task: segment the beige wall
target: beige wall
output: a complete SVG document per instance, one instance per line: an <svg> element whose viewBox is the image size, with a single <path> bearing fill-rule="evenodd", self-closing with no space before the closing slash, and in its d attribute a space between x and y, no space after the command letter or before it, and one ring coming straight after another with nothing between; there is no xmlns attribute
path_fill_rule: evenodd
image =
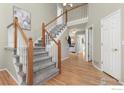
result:
<svg viewBox="0 0 124 93"><path fill-rule="evenodd" d="M33 37L33 41L35 41L39 36L40 38L41 32L40 33L41 29L40 31L41 26L41 22L46 22L46 23L56 16L57 9L56 4L45 4L41 3L43 4L0 4L0 69L7 67L11 73L15 76L15 70L14 72L11 56L11 52L6 52L8 51L4 50L4 47L7 46L7 31L6 26L10 24L11 23L13 19L12 20L13 12L13 5L17 6L18 7L22 8L30 12L31 12L31 31L26 31L26 32L28 36L29 37Z"/></svg>
<svg viewBox="0 0 124 93"><path fill-rule="evenodd" d="M71 21L84 18L87 17L87 11L88 7L87 6L89 5L86 5L79 7L73 10L68 12L68 21Z"/></svg>
<svg viewBox="0 0 124 93"><path fill-rule="evenodd" d="M90 3L89 6L89 13L88 13L89 15L88 26L93 24L93 31L94 29L93 33L94 31L93 36L94 37L93 40L94 38L93 43L94 41L93 46L94 44L93 48L93 52L95 63L98 67L100 67L101 61L101 46L100 44L101 40L100 23L101 18L105 17L107 15L112 12L117 11L115 10L121 9L122 11L122 20L121 18L122 22L122 31L121 29L122 40L124 40L124 25L123 27L124 23L124 4L106 4ZM124 46L122 46L122 80L124 83L124 56L123 58L124 54Z"/></svg>

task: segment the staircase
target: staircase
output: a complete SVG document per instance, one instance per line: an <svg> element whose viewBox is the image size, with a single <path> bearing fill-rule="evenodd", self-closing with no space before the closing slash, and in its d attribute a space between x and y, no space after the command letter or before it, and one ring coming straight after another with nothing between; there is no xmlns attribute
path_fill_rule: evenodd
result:
<svg viewBox="0 0 124 93"><path fill-rule="evenodd" d="M50 79L59 74L59 70L56 66L56 62L52 62L52 58L53 57L49 56L49 52L47 51L46 51L45 47L42 47L42 38L41 40L37 40L37 41L38 42L34 43L33 54L33 76L34 76L33 80L33 84L36 85L45 84L46 81ZM23 85L26 85L27 80L26 82L27 72L26 74L23 70L23 65L21 61L20 63L20 56L18 54L16 49L15 48L13 55L14 53L14 57L16 61L15 64L17 68L18 66L19 71L18 69L18 75L19 75L21 79L21 83L19 84ZM54 38L61 33L62 30L64 29L65 25L61 24L62 25L57 25L49 32L53 34L54 34Z"/></svg>
<svg viewBox="0 0 124 93"><path fill-rule="evenodd" d="M60 33L61 34L63 29L64 29L66 25L64 24L58 24L60 25L56 25L52 30L51 28L50 32L53 38L57 38L57 35L58 37Z"/></svg>
<svg viewBox="0 0 124 93"><path fill-rule="evenodd" d="M46 81L57 75L59 72L59 70L56 66L56 62L52 62L52 57L50 57L48 52L46 51L44 47L41 46L41 41L43 40L38 40L37 44L36 42L33 50L33 75L34 77L33 82L34 80L33 84L37 85L42 84L46 83L44 82ZM22 80L21 79L22 83L20 84L26 84L26 75L28 74L24 73L23 68L23 64L20 62L19 61L20 56L15 53L14 58L15 56L16 61L15 65L19 68L19 72L18 73Z"/></svg>
<svg viewBox="0 0 124 93"><path fill-rule="evenodd" d="M75 7L69 10L66 10L64 13L52 20L47 24L42 23L42 35L40 40L37 40L34 44L32 38L30 38L28 39L25 33L18 22L18 18L16 16L13 21L7 28L13 27L14 29L14 36L13 34L14 39L13 43L14 45L13 56L14 64L19 83L21 85L41 85L45 84L48 80L54 77L59 74L61 74L61 42L59 39L59 35L60 37L67 24L68 19L67 17L68 12L79 7L84 6L82 5ZM55 61L53 61L53 59L55 55L50 56L50 51L47 50L47 45L50 45L50 42L54 43L55 45L54 47L56 48L57 56L57 60ZM65 19L63 23L58 25L58 24L50 30L48 30L49 25L56 21L59 18L65 15ZM20 40L18 40L19 35L17 35L18 33L18 29L20 33L20 36L23 38ZM21 46L17 45L20 43ZM25 44L24 45L24 46L21 45ZM20 42L21 40L21 44ZM22 43L23 42L25 43Z"/></svg>
<svg viewBox="0 0 124 93"><path fill-rule="evenodd" d="M46 81L50 79L59 74L59 70L56 66L56 62L52 62L52 58L53 57L49 56L49 52L47 51L46 51L45 47L41 47L42 45L42 40L38 40L36 41L38 42L34 43L33 54L33 84L36 85L40 85L45 84ZM23 70L23 65L20 59L20 55L18 55L17 51L15 48L13 55L14 53L14 58L16 61L15 60L15 65L18 69L18 71L17 71L20 78L21 78L21 83L19 84L23 85L26 85L27 80L26 82L27 72L26 74ZM61 33L62 33L63 28L64 30L65 25L62 24L58 25L57 25L49 32L55 35L54 38Z"/></svg>

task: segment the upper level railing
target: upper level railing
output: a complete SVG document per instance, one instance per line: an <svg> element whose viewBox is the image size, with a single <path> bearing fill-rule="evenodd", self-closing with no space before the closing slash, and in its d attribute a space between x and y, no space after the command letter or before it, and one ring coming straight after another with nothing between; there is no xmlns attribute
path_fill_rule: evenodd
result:
<svg viewBox="0 0 124 93"><path fill-rule="evenodd" d="M18 31L22 34L21 35L26 47L27 47L27 56L28 54L27 59L27 64L26 62L27 66L27 69L26 67L27 71L27 80L26 80L28 85L32 85L33 83L33 43L32 38L30 38L28 39L26 35L18 22L18 18L16 16L13 21L10 25L7 26L8 29L13 26L14 30L14 41L13 39L14 43L13 42L14 45L13 46L15 49L16 50L14 54L17 54L17 50L19 46L18 45L19 41L18 43L18 34L19 36Z"/></svg>
<svg viewBox="0 0 124 93"><path fill-rule="evenodd" d="M65 15L65 22L67 25L68 19L68 13L71 12L71 11L81 7L87 5L87 3L83 3L85 4L78 5L74 7L73 7L70 9L66 10L61 14L53 19L49 22L45 24L45 27L49 26L51 24L61 17Z"/></svg>

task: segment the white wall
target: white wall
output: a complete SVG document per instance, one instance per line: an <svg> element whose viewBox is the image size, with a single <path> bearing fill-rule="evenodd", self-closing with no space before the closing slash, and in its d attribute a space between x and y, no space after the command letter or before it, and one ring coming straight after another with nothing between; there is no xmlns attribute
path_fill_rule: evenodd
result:
<svg viewBox="0 0 124 93"><path fill-rule="evenodd" d="M71 21L84 18L87 17L87 13L88 7L87 6L89 5L86 5L82 6L73 10L68 13L68 21Z"/></svg>
<svg viewBox="0 0 124 93"><path fill-rule="evenodd" d="M63 12L63 4L62 3L58 3L57 6L57 16L60 16ZM62 15L61 17L57 19L57 24L61 24L65 21L64 20Z"/></svg>
<svg viewBox="0 0 124 93"><path fill-rule="evenodd" d="M10 24L12 22L13 18L12 19L13 15L13 5L14 5L18 7L22 8L30 12L31 12L31 31L26 31L26 33L28 37L32 37L34 41L41 36L41 22L45 22L46 23L48 22L55 17L56 17L57 9L56 4L42 4L44 3L38 4L33 3L31 4L0 4L0 69L5 68L5 67L8 68L8 69L16 78L15 74L15 70L14 72L11 56L11 52L9 51L4 50L4 47L7 46L7 31L6 26Z"/></svg>

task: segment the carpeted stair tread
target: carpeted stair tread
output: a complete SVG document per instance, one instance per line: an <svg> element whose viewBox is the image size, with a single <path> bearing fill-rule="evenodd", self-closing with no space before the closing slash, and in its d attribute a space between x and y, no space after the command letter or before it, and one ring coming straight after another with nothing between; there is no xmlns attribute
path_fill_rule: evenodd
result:
<svg viewBox="0 0 124 93"><path fill-rule="evenodd" d="M38 52L34 52L33 56L34 55L35 56L41 54L45 54L49 52L45 51L40 51Z"/></svg>
<svg viewBox="0 0 124 93"><path fill-rule="evenodd" d="M51 59L51 57L49 56L45 56L47 57L38 58L33 60L33 62L42 61L49 59Z"/></svg>
<svg viewBox="0 0 124 93"><path fill-rule="evenodd" d="M43 73L38 75L39 76L35 76L34 81L35 86L36 85L47 80L47 78L48 78L53 75L57 73L59 70L60 69L55 68L50 70L49 70Z"/></svg>
<svg viewBox="0 0 124 93"><path fill-rule="evenodd" d="M37 47L34 47L34 51L36 49L45 49L45 47L39 47L41 46Z"/></svg>
<svg viewBox="0 0 124 93"><path fill-rule="evenodd" d="M49 67L56 64L55 62L49 62L45 63L40 66L34 66L33 71L35 72L42 69Z"/></svg>

